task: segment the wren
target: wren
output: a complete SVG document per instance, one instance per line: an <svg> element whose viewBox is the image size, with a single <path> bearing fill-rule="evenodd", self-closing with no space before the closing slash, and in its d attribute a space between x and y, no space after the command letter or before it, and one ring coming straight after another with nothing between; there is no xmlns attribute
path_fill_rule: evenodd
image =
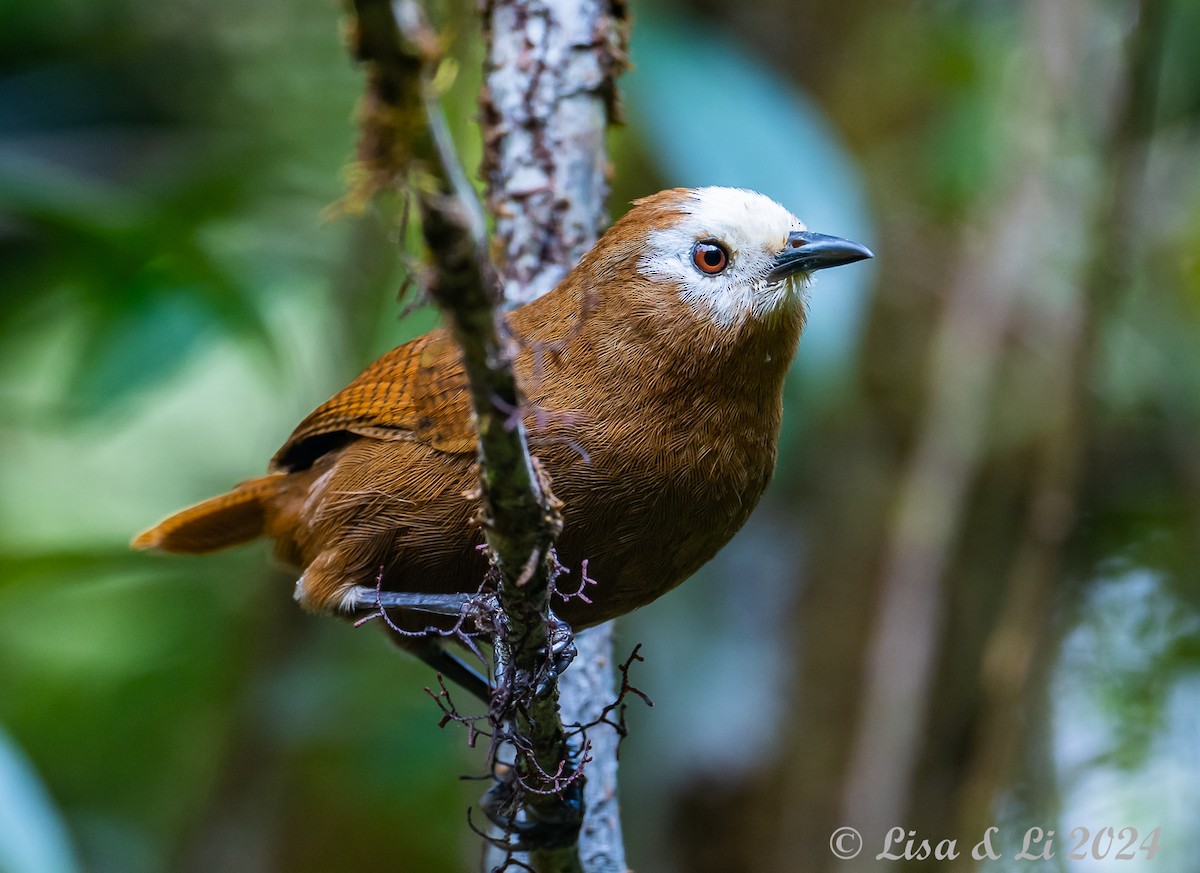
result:
<svg viewBox="0 0 1200 873"><path fill-rule="evenodd" d="M578 578L584 559L595 586L582 598L552 604L556 613L577 631L650 603L694 573L739 531L761 496L775 468L784 379L805 322L805 287L812 272L873 257L861 244L809 231L783 207L761 194L729 188L671 189L637 201L551 292L509 314L508 322L521 350L515 360L529 442L562 505L563 527L557 546L559 559ZM476 437L460 352L446 330L438 328L383 355L341 391L303 420L271 461L268 473L168 518L135 538L134 548L200 554L266 536L283 562L301 571L294 596L307 610L353 616L372 610L378 579L384 592L476 592L487 568L477 516ZM440 647L399 636L397 643L440 667Z"/></svg>

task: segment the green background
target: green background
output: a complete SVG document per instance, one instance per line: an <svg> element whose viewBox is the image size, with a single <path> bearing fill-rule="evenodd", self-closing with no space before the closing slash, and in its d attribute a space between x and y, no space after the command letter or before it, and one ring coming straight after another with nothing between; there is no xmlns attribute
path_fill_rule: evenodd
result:
<svg viewBox="0 0 1200 873"><path fill-rule="evenodd" d="M929 722L972 726L988 716L977 681L951 668L976 663L1019 572L1008 572L1032 451L1057 422L1046 380L1080 312L1094 312L1094 347L1080 387L1087 407L1074 521L1039 589L1039 622L1007 658L1035 663L1020 693L1008 787L986 801L997 823L1164 829L1155 873L1187 870L1200 824L1200 440L1200 8L1194 2L1025 4L959 0L831 4L710 0L684 7L634 2L633 69L625 75L626 124L612 133L615 214L632 198L672 185L734 184L763 190L819 229L872 245L876 261L821 276L792 380L776 481L746 530L692 582L620 624L618 654L645 643L636 681L657 706L633 712L621 770L631 863L636 870L813 869L829 861L817 821L836 818L842 781L824 782L787 762L838 759L813 740L854 722L851 692L862 663L814 658L831 632L867 651L875 597L861 594L879 573L878 546L933 405L937 325L974 265L1011 267L1019 300L1001 328L995 375L964 427L978 436L937 598L940 629ZM194 560L129 553L128 538L166 513L259 473L295 423L379 353L436 323L428 309L401 318L397 217L383 204L360 216L334 216L354 142L353 112L362 81L340 45L341 13L329 2L8 1L0 53L0 872L19 873L202 871L468 870L479 852L464 812L480 795L481 756L456 729L438 730L427 669L400 656L376 632L301 614L290 599L292 582L261 545ZM946 825L962 796L944 789L982 757L933 729L909 798L915 821ZM475 98L481 49L470 3L434 8L453 28L461 72L445 102L466 163L479 164ZM1129 39L1161 7L1166 20L1152 46L1154 80L1132 141L1115 132ZM1009 213L1037 225L1009 252ZM1006 211L1032 172L1030 208ZM950 334L950 354L968 352L978 337ZM1117 170L1137 168L1131 195Z"/></svg>

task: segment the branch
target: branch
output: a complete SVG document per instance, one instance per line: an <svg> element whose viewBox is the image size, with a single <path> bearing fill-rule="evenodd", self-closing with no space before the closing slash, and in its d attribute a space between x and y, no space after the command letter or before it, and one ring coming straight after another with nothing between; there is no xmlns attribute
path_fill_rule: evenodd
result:
<svg viewBox="0 0 1200 873"><path fill-rule="evenodd" d="M606 224L609 170L605 142L607 126L620 120L615 76L625 68L628 30L624 0L487 0L483 8L487 57L481 107L489 211L496 217L494 251L503 262L505 300L510 306L529 301L552 289L591 247ZM610 623L579 635L576 659L560 679L563 722L587 726L588 759L584 791L584 822L578 849L586 873L624 873L626 868L617 791L617 728L598 719L617 694L613 686L612 627Z"/></svg>
<svg viewBox="0 0 1200 873"><path fill-rule="evenodd" d="M526 822L552 823L560 829L554 845L534 852L539 871L578 870L577 838L581 803L570 794L578 789L577 762L572 761L558 712L558 692L549 667L546 613L548 588L558 568L552 547L561 523L553 499L538 477L530 457L522 421L510 412L521 404L512 365L513 348L505 339L496 306L500 301L496 276L488 258L483 218L447 134L433 82L442 56L438 38L414 0L354 0L358 30L351 35L357 57L366 65L368 82L360 143L361 197L406 177L415 190L424 237L431 259L426 285L462 349L478 434L484 529L493 562L500 575L501 629L495 644L500 684L492 705L492 716L513 726L509 738L516 751L514 783L521 790L515 797Z"/></svg>
<svg viewBox="0 0 1200 873"><path fill-rule="evenodd" d="M615 77L626 65L628 27L624 0L487 0L483 12L488 54L480 103L485 152L483 172L488 185L488 208L496 218L497 253L503 265L505 299L511 306L527 302L552 289L591 247L606 224L609 168L605 145L607 126L620 120Z"/></svg>
<svg viewBox="0 0 1200 873"><path fill-rule="evenodd" d="M618 748L622 735L612 723L603 720L606 705L617 698L613 683L613 622L583 631L576 638L577 656L570 669L564 672L560 680L561 707L564 723L586 725L589 760L584 787L584 819L579 839L579 852L584 873L627 873L617 788Z"/></svg>

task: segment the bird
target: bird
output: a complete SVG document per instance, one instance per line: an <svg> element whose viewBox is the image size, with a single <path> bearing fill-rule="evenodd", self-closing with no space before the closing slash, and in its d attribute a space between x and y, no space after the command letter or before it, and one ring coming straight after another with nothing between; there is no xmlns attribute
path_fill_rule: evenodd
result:
<svg viewBox="0 0 1200 873"><path fill-rule="evenodd" d="M805 324L808 286L813 272L874 257L863 244L811 231L787 209L763 194L732 187L674 188L635 201L552 291L506 314L529 446L561 506L562 526L556 549L564 569L589 578L588 595L553 602L553 611L575 631L615 618L659 598L709 561L741 528L764 492L777 461L784 381ZM444 326L387 352L301 422L270 462L267 473L169 517L134 538L133 548L174 553L204 553L266 537L281 562L299 572L294 597L305 610L357 618L371 610L379 593L456 594L477 592L488 567L480 524L476 435L461 351ZM413 634L429 624L427 615L400 619L394 642L463 683L473 680L432 634Z"/></svg>

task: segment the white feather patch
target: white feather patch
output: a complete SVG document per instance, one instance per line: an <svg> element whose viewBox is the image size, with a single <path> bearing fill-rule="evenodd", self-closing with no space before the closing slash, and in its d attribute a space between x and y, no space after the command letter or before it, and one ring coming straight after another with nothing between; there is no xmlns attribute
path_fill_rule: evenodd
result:
<svg viewBox="0 0 1200 873"><path fill-rule="evenodd" d="M789 303L798 304L806 276L798 275L772 282L767 279L776 255L785 248L789 232L806 229L803 223L779 204L762 194L742 189L707 187L693 190L684 205L684 217L674 226L654 231L649 235L647 251L639 263L639 271L649 278L678 285L682 299L699 314L724 327L740 324L747 318L761 318ZM709 276L698 269L691 258L694 244L703 241L720 242L730 254L729 266L719 274Z"/></svg>

